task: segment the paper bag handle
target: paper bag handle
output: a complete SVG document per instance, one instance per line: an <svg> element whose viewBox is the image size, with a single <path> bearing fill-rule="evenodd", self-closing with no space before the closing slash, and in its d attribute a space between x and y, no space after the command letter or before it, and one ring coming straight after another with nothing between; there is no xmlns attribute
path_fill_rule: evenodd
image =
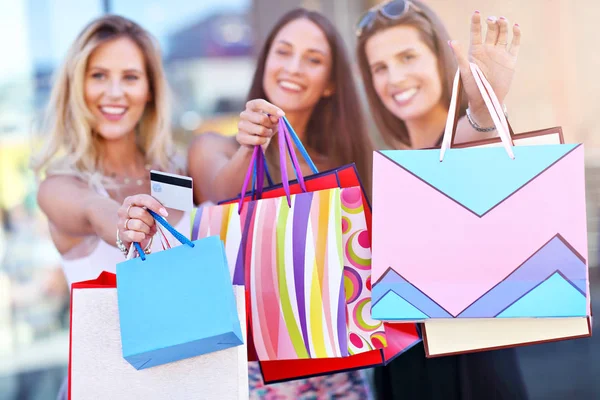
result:
<svg viewBox="0 0 600 400"><path fill-rule="evenodd" d="M289 182L287 174L286 148L290 156L298 182L303 192L307 192L304 179L299 163L292 145L289 132L283 118L280 118L278 124L278 136L280 159L281 181L286 195L288 206L291 207L291 195L289 186Z"/></svg>
<svg viewBox="0 0 600 400"><path fill-rule="evenodd" d="M289 122L284 116L278 119L278 141L280 157L280 168L282 184L287 197L288 206L291 206L291 196L287 171L286 150L290 157L297 180L303 192L307 192L304 179L292 142L294 143L311 170L315 174L319 172L302 143ZM252 176L253 199L254 197L254 186L255 180L262 183L263 173L258 171L263 166L266 173L270 185L273 185L268 169L265 156L261 146L255 146L249 167L247 171L240 195L238 207L238 213L241 213L244 197L247 190L250 179ZM256 190L260 199L263 188L263 184L257 184Z"/></svg>
<svg viewBox="0 0 600 400"><path fill-rule="evenodd" d="M266 158L262 149L262 147L256 147L259 149L256 157L256 161L254 162L251 161L250 165L254 164L252 176L251 193L252 199L260 198L262 197L264 177L266 177L269 186L273 186L274 183L269 170ZM257 164L259 163L262 164L261 168L263 169L259 174ZM260 187L256 186L259 181L258 175L262 177L260 183L261 183Z"/></svg>
<svg viewBox="0 0 600 400"><path fill-rule="evenodd" d="M242 187L239 204L238 205L238 213L240 213L243 205L243 200L251 178L252 178L252 196L254 199L255 190L258 192L259 198L262 193L264 179L262 172L262 167L266 167L266 161L264 161L264 153L261 146L254 146L253 152ZM260 162L261 168L257 167ZM272 182L269 176L268 180ZM261 171L257 170L261 169Z"/></svg>
<svg viewBox="0 0 600 400"><path fill-rule="evenodd" d="M287 129L287 132L290 138L291 137L302 156L311 170L314 175L319 173L318 169L311 158L298 136L286 117L283 117L283 120Z"/></svg>
<svg viewBox="0 0 600 400"><path fill-rule="evenodd" d="M514 154L512 150L512 142L508 122L498 99L491 86L478 66L474 63L470 63L470 68L477 86L488 110L491 116L497 131L507 153L511 159L514 159ZM453 134L456 127L457 107L460 88L460 71L457 70L453 83L452 95L442 143L440 150L440 161L443 161L446 150L451 147Z"/></svg>
<svg viewBox="0 0 600 400"><path fill-rule="evenodd" d="M147 209L148 212L152 215L156 222L160 224L170 232L180 243L185 244L191 247L195 246L193 242L179 232L172 226L161 216L155 213L154 211ZM134 242L133 244L137 250L143 262L146 260L146 255L139 242Z"/></svg>
<svg viewBox="0 0 600 400"><path fill-rule="evenodd" d="M268 168L267 162L261 147L260 148L262 161L262 166L263 170L260 175L264 175L263 180L266 176L268 186L273 186L274 184ZM259 172L258 174L257 162L256 164L255 162L252 177L251 189L252 191L252 198L255 198L255 192L254 194L255 188L259 199L262 194L262 186L259 191L257 187L256 189L256 184L258 181Z"/></svg>

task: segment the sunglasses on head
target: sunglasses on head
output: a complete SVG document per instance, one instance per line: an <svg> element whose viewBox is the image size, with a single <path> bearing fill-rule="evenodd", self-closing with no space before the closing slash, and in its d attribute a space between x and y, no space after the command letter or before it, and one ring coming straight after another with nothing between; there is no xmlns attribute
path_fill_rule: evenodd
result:
<svg viewBox="0 0 600 400"><path fill-rule="evenodd" d="M408 0L392 0L377 5L368 10L358 22L356 31L356 35L360 37L364 31L369 30L373 25L379 14L388 19L395 20L403 16L411 6L418 10L416 6Z"/></svg>

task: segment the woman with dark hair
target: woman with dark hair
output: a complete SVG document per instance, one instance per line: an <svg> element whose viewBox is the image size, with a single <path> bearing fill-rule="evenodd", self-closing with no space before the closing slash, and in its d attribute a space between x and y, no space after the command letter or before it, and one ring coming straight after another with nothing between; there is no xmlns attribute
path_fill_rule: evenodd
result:
<svg viewBox="0 0 600 400"><path fill-rule="evenodd" d="M248 97L246 108L240 115L239 130L235 140L216 134L203 134L196 139L189 149L190 174L199 185L195 185L196 203L200 201L200 193L213 202L232 197L239 193L255 145L263 145L274 181L280 180L278 164L278 146L269 146L270 139L276 133L278 118L285 115L305 146L319 170L326 170L354 162L365 185L369 186L371 175L372 144L366 132L359 99L346 50L342 40L332 23L321 14L303 9L296 9L284 15L271 31L258 58L256 70ZM310 175L310 170L305 163L301 163L302 173Z"/></svg>
<svg viewBox="0 0 600 400"><path fill-rule="evenodd" d="M216 134L203 134L196 139L189 149L189 173L197 183L194 187L196 204L205 199L216 202L239 194L255 145L263 145L273 180L277 183L281 181L278 165L279 155L278 146L270 146L271 139L277 132L278 118L285 115L304 144L319 170L326 170L354 162L367 187L370 181L370 168L372 153L372 145L365 131L359 100L343 42L332 23L319 13L297 8L283 16L271 31L258 58L257 67L251 87L246 108L240 115L239 130L235 140ZM251 398L282 399L368 399L367 385L362 370L277 384L263 385L257 364L252 362L249 369ZM311 169L301 160L300 167L304 175L311 175ZM290 160L287 170L292 170Z"/></svg>
<svg viewBox="0 0 600 400"><path fill-rule="evenodd" d="M520 28L514 24L512 44L508 45L508 21L504 18L488 17L485 40L481 32L481 19L478 11L471 18L471 43L468 59L463 53L458 43L452 41L438 16L420 0L392 0L368 11L360 20L358 26L357 56L371 111L383 138L388 146L395 149L416 149L440 146L448 114L453 79L458 63L466 97L465 102L460 105L456 137L456 142L465 142L496 135L494 126L470 71L469 62L474 62L481 68L501 102L506 98L514 72L520 41ZM528 398L514 349L426 359L422 344L409 350L386 367L375 369L375 385L379 399L508 399L512 400Z"/></svg>

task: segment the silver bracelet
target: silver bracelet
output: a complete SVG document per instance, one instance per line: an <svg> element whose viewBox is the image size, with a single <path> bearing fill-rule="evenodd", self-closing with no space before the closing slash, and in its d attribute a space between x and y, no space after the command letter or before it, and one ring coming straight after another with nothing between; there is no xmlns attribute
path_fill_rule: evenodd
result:
<svg viewBox="0 0 600 400"><path fill-rule="evenodd" d="M126 258L128 255L129 251L120 238L119 231L118 227L117 229L116 244L119 249L124 255ZM146 246L147 247L143 250L146 255L148 255L152 253L151 248L153 241L153 237L151 237L150 240ZM135 254L139 255L136 249L134 249Z"/></svg>
<svg viewBox="0 0 600 400"><path fill-rule="evenodd" d="M128 250L120 238L119 229L117 228L116 240L116 244L120 251L126 256L127 256L128 252Z"/></svg>
<svg viewBox="0 0 600 400"><path fill-rule="evenodd" d="M470 112L469 108L467 108L466 111L466 117L472 128L479 132L490 132L496 130L496 126L488 127L484 128L478 125L473 119ZM507 115L507 110L506 105L503 104L503 110L506 117Z"/></svg>

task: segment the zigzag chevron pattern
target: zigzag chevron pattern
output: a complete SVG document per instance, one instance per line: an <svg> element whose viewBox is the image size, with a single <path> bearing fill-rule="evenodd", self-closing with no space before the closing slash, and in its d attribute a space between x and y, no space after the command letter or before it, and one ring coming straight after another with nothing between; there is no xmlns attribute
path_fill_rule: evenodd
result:
<svg viewBox="0 0 600 400"><path fill-rule="evenodd" d="M414 320L417 312L413 310L403 318L397 318L399 311L392 306L400 303L400 299L426 316L421 318L483 318L529 316L549 317L574 316L587 316L586 306L587 284L586 274L587 268L585 261L566 241L562 236L556 235L534 254L517 268L503 280L457 315L451 314L417 288L390 268L373 287L373 299L372 312L374 318L385 320ZM540 301L550 288L555 290L553 298Z"/></svg>
<svg viewBox="0 0 600 400"><path fill-rule="evenodd" d="M585 316L586 304L586 297L579 291L577 287L567 280L564 275L557 271L550 276L550 277L520 298L499 314L497 318L511 318L528 317L532 315L539 317L570 317Z"/></svg>
<svg viewBox="0 0 600 400"><path fill-rule="evenodd" d="M456 154L441 163L425 151L398 151L397 157L412 159L414 171L410 171L405 162L394 161L380 153L374 154L372 260L372 282L379 282L390 267L452 316L458 316L506 278L558 233L568 240L568 247L579 255L588 253L585 205L584 153L583 146L557 145L566 154L553 163L549 153L560 156L559 148L548 150L550 146L536 146L515 148L515 161L508 158L502 148L497 148L499 154L485 152L489 159L471 157L470 169L459 154L494 149L457 149ZM506 170L512 171L502 183L503 196L491 198L486 188L495 185L497 175ZM532 177L527 181L519 177L514 165L529 156L538 160L530 166L523 160L522 168ZM492 207L480 215L465 205L476 202L480 196L486 197L485 204ZM440 164L466 176L447 176L447 181L441 182L432 171L442 172ZM477 169L488 162L494 165L481 168L497 172L489 176L482 176ZM582 289L587 271L580 282L575 278L574 284ZM547 278L554 270L535 280L534 285ZM449 191L464 187L453 197L449 197ZM547 154L541 159L532 155L537 151ZM480 187L478 180L490 180ZM404 299L414 304L412 299L402 295ZM589 315L590 305L588 296L587 311ZM465 204L457 200L460 194ZM421 309L426 315L431 310ZM384 291L372 295L382 296ZM420 166L419 157L425 165ZM500 195L499 189L492 192ZM439 185L445 185L442 192Z"/></svg>
<svg viewBox="0 0 600 400"><path fill-rule="evenodd" d="M504 162L507 156L502 148L472 148L456 150L450 150L443 163L439 162L439 150L405 151L386 150L379 152L399 166L425 182L478 216L482 216L536 177L552 166L579 145L566 145L526 146L514 148L516 158L508 163ZM472 165L478 165L475 170Z"/></svg>
<svg viewBox="0 0 600 400"><path fill-rule="evenodd" d="M390 268L382 278L372 287L372 313L375 319L380 319L379 313L384 309L388 309L388 307L383 307L383 304L379 304L387 294L393 293L415 307L429 318L452 318L451 314L413 285L407 281L395 271Z"/></svg>

